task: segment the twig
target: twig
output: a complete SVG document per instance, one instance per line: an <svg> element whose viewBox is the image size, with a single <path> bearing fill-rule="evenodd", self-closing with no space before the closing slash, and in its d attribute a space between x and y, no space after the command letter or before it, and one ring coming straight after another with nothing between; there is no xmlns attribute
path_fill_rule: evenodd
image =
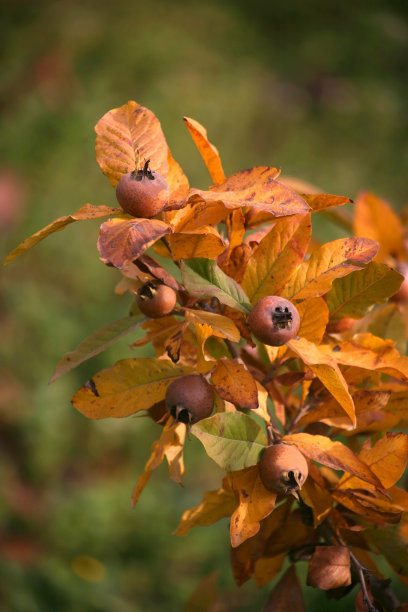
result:
<svg viewBox="0 0 408 612"><path fill-rule="evenodd" d="M240 356L240 352L239 350L230 340L226 339L225 338L225 343L230 353L233 358L238 359Z"/></svg>

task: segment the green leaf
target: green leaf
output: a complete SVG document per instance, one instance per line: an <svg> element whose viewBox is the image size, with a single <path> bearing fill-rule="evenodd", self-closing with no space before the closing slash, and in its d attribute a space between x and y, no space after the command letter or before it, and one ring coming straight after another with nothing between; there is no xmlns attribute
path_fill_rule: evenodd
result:
<svg viewBox="0 0 408 612"><path fill-rule="evenodd" d="M380 527L364 531L368 538L386 559L397 574L408 576L408 546L406 540L396 532L389 529L384 529Z"/></svg>
<svg viewBox="0 0 408 612"><path fill-rule="evenodd" d="M111 323L92 333L89 337L82 341L74 351L66 353L59 361L49 382L52 383L64 374L73 369L83 362L102 352L123 336L140 326L140 325L148 319L143 315L127 317Z"/></svg>
<svg viewBox="0 0 408 612"><path fill-rule="evenodd" d="M397 291L401 284L403 276L386 265L381 263L371 262L364 269L353 272L345 277L334 280L330 291L327 297L327 304L329 308L331 322L346 317L359 318L363 316L368 308L375 303L380 303L384 302Z"/></svg>
<svg viewBox="0 0 408 612"><path fill-rule="evenodd" d="M207 453L219 466L228 471L234 471L255 465L259 460L261 452L267 444L266 434L256 422L248 416L240 412L226 412L217 414L201 421L193 426L191 431L202 443Z"/></svg>
<svg viewBox="0 0 408 612"><path fill-rule="evenodd" d="M401 355L405 355L406 351L405 326L403 315L396 304L388 303L371 313L370 313L367 327L367 331L375 336L385 339L390 339L395 341L395 347Z"/></svg>
<svg viewBox="0 0 408 612"><path fill-rule="evenodd" d="M234 280L225 274L218 266L214 260L202 258L197 258L188 260L181 260L181 269L183 282L188 292L192 295L199 298L217 297L223 305L225 304L246 314L248 314L251 310L249 299L239 284Z"/></svg>

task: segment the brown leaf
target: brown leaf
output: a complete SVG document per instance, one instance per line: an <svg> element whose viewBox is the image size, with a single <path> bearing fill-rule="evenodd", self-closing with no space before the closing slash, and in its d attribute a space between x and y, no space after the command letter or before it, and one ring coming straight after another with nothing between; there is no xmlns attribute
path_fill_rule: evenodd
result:
<svg viewBox="0 0 408 612"><path fill-rule="evenodd" d="M378 253L375 259L380 262L389 263L389 258L401 259L405 259L405 253L403 245L403 229L402 224L398 216L389 203L383 200L374 194L369 192L361 192L356 200L354 216L354 232L356 236L362 236L370 238L378 242L380 246Z"/></svg>
<svg viewBox="0 0 408 612"><path fill-rule="evenodd" d="M191 190L190 202L195 202L202 199L208 203L213 202L222 202L226 208L231 209L246 207L267 211L277 217L309 212L309 206L301 197L289 188L275 180L279 173L278 169L262 166L238 172L228 177L225 182L220 185L211 187L209 191L203 191L195 189Z"/></svg>
<svg viewBox="0 0 408 612"><path fill-rule="evenodd" d="M145 253L139 257L136 262L137 267L144 271L148 272L153 276L165 284L171 287L176 291L179 291L183 289L182 285L166 270L161 266L152 258Z"/></svg>
<svg viewBox="0 0 408 612"><path fill-rule="evenodd" d="M123 175L133 170L149 158L151 168L166 177L168 173L168 147L158 119L150 110L130 100L127 104L109 111L99 120L95 127L97 136L95 149L97 161L103 172L109 179L114 188Z"/></svg>
<svg viewBox="0 0 408 612"><path fill-rule="evenodd" d="M304 612L305 610L301 586L296 574L295 564L292 564L288 569L272 591L263 609L263 612L293 612Z"/></svg>
<svg viewBox="0 0 408 612"><path fill-rule="evenodd" d="M263 587L275 577L280 571L282 567L285 560L286 555L287 554L283 553L276 556L270 557L262 557L256 560L253 571L253 578L259 587Z"/></svg>
<svg viewBox="0 0 408 612"><path fill-rule="evenodd" d="M310 240L311 230L311 224L310 215L297 215L283 220L276 224L260 242L253 256L248 262L242 282L242 287L250 299L253 305L262 298L269 295L278 295L287 280L303 260Z"/></svg>
<svg viewBox="0 0 408 612"><path fill-rule="evenodd" d="M237 505L236 495L231 489L227 488L223 485L220 489L206 492L201 503L197 506L189 509L184 512L174 535L182 536L187 535L192 528L198 526L209 526L223 518L231 515L234 511Z"/></svg>
<svg viewBox="0 0 408 612"><path fill-rule="evenodd" d="M315 549L308 567L307 584L310 586L326 590L347 586L351 584L350 562L350 553L348 548L344 546L320 546Z"/></svg>
<svg viewBox="0 0 408 612"><path fill-rule="evenodd" d="M337 489L332 492L333 499L352 511L368 520L380 525L384 523L395 524L401 520L401 512L399 508L394 506L385 500L374 497L369 497L361 492L354 490L343 490Z"/></svg>
<svg viewBox="0 0 408 612"><path fill-rule="evenodd" d="M376 255L378 248L378 244L371 240L363 238L344 238L327 243L314 251L308 260L304 262L288 280L282 292L282 297L301 299L320 296L327 292L331 287L333 280L344 276L355 270L359 270L362 264L368 263Z"/></svg>
<svg viewBox="0 0 408 612"><path fill-rule="evenodd" d="M9 254L5 260L4 265L9 263L33 247L49 235L55 232L64 230L70 224L76 221L82 220L95 219L112 215L113 214L123 212L119 208L104 206L95 206L90 204L86 204L73 214L61 217L51 223L26 239L13 250Z"/></svg>
<svg viewBox="0 0 408 612"><path fill-rule="evenodd" d="M256 465L251 467L231 473L231 482L233 489L239 494L239 505L231 517L230 529L231 543L232 547L237 547L258 532L260 528L260 521L267 516L273 511L276 499L276 495L266 490L260 479L258 466Z"/></svg>
<svg viewBox="0 0 408 612"><path fill-rule="evenodd" d="M365 463L360 460L347 446L338 441L334 441L325 436L319 435L313 435L305 433L299 433L297 434L287 435L282 438L285 443L295 444L300 451L307 457L334 469L350 473L369 483L381 488L381 483L378 478Z"/></svg>
<svg viewBox="0 0 408 612"><path fill-rule="evenodd" d="M232 403L241 408L256 409L258 406L258 393L256 381L245 367L236 360L223 358L218 361L215 369L212 373L212 381L219 395L224 399Z"/></svg>
<svg viewBox="0 0 408 612"><path fill-rule="evenodd" d="M210 143L207 137L207 131L198 121L184 116L184 121L201 155L213 181L214 185L222 184L225 180L225 175L223 170L219 153L215 146Z"/></svg>
<svg viewBox="0 0 408 612"><path fill-rule="evenodd" d="M133 219L131 220L118 218L109 220L101 225L97 246L102 262L108 265L112 265L120 269L130 262L136 259L150 246L161 237L171 232L170 226L161 221L153 219Z"/></svg>

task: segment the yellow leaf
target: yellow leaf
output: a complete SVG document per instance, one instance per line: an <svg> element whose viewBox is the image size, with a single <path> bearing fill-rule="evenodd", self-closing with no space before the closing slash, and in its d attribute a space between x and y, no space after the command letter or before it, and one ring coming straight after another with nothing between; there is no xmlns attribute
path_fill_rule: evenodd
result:
<svg viewBox="0 0 408 612"><path fill-rule="evenodd" d="M374 194L369 192L361 192L358 197L355 204L354 221L354 232L356 236L363 236L369 238L378 242L380 246L376 257L376 261L387 263L392 263L392 259L405 259L405 253L403 243L403 231L402 224L398 216L389 203L383 200Z"/></svg>
<svg viewBox="0 0 408 612"><path fill-rule="evenodd" d="M298 215L286 218L277 223L261 241L253 256L249 259L242 282L242 287L253 305L262 298L269 295L279 295L281 289L294 270L302 262L310 240L311 230L311 223L310 214Z"/></svg>
<svg viewBox="0 0 408 612"><path fill-rule="evenodd" d="M206 324L210 326L212 330L212 334L218 337L226 338L234 342L238 342L240 338L240 333L234 322L229 317L201 310L197 310L188 308L184 308L184 314L187 321L194 324Z"/></svg>
<svg viewBox="0 0 408 612"><path fill-rule="evenodd" d="M203 373L207 372L215 366L216 362L212 360L207 360L205 354L205 343L208 338L213 335L213 330L210 325L206 324L194 323L195 331L198 344L197 367L198 372Z"/></svg>
<svg viewBox="0 0 408 612"><path fill-rule="evenodd" d="M226 400L241 408L247 408L249 409L258 407L258 390L255 380L247 369L240 363L236 360L222 358L217 364L212 374L212 381L219 395Z"/></svg>
<svg viewBox="0 0 408 612"><path fill-rule="evenodd" d="M352 424L356 424L355 412L353 400L349 392L347 384L334 358L331 356L322 352L314 343L310 342L304 338L290 340L287 344L290 349L301 358L304 363L311 369L342 407L350 419Z"/></svg>
<svg viewBox="0 0 408 612"><path fill-rule="evenodd" d="M331 510L332 506L332 498L330 492L318 484L313 478L309 477L302 487L300 494L303 501L311 508L313 512L314 526L315 528L322 523Z"/></svg>
<svg viewBox="0 0 408 612"><path fill-rule="evenodd" d="M185 366L175 365L172 362L153 358L141 358L139 359L126 359L119 361L112 367L100 371L85 385L77 391L72 400L74 407L89 418L98 419L110 417L117 418L125 417L142 410L147 410L155 403L164 399L167 386L175 379L188 373L192 373L193 369Z"/></svg>
<svg viewBox="0 0 408 612"><path fill-rule="evenodd" d="M334 207L341 206L348 203L353 202L350 198L343 196L338 196L329 194L325 194L311 193L300 192L302 196L312 209L312 212L316 212Z"/></svg>
<svg viewBox="0 0 408 612"><path fill-rule="evenodd" d="M378 244L371 240L363 238L344 238L327 243L314 251L308 260L302 263L289 279L282 291L282 296L288 298L303 299L322 295L330 289L334 279L342 277L355 270L359 270L362 264L368 263L376 255L378 248Z"/></svg>
<svg viewBox="0 0 408 612"><path fill-rule="evenodd" d="M276 495L266 490L260 479L258 467L256 464L255 466L234 472L230 474L232 487L239 494L239 505L231 517L230 529L231 545L235 548L256 534L260 528L260 521L270 514L275 507Z"/></svg>
<svg viewBox="0 0 408 612"><path fill-rule="evenodd" d="M209 142L206 129L197 121L191 118L184 117L184 121L201 155L213 181L214 185L222 184L225 180L225 175L223 170L219 153L216 147Z"/></svg>
<svg viewBox="0 0 408 612"><path fill-rule="evenodd" d="M231 490L226 489L224 486L217 490L206 492L201 503L197 506L189 509L184 512L174 535L182 536L186 535L193 527L200 526L208 526L225 517L230 516L237 506L237 501L235 493Z"/></svg>
<svg viewBox="0 0 408 612"><path fill-rule="evenodd" d="M316 297L305 300L296 305L300 318L300 326L298 336L316 344L320 344L326 330L326 328L329 318L329 311L326 303L324 299L320 297Z"/></svg>

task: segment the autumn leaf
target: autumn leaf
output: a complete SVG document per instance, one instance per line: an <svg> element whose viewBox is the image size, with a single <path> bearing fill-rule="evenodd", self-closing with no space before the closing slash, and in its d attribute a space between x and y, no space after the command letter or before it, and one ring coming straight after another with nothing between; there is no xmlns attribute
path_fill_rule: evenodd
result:
<svg viewBox="0 0 408 612"><path fill-rule="evenodd" d="M395 347L401 355L405 355L407 344L405 337L405 327L403 315L397 305L393 303L388 303L383 306L375 309L364 319L365 323L363 328L359 330L362 332L368 332L375 336L385 339L389 339L395 341Z"/></svg>
<svg viewBox="0 0 408 612"><path fill-rule="evenodd" d="M307 585L326 590L347 586L351 584L350 560L350 550L345 546L320 546L315 549L309 564L307 578Z"/></svg>
<svg viewBox="0 0 408 612"><path fill-rule="evenodd" d="M246 207L268 212L278 217L304 213L309 212L309 206L297 193L276 180L280 171L275 168L262 166L238 172L228 177L223 184L211 187L209 191L194 189L190 191L189 201L194 202L201 199L208 203L215 202L222 202L226 208L231 209Z"/></svg>
<svg viewBox="0 0 408 612"><path fill-rule="evenodd" d="M226 275L213 260L200 258L189 260L182 260L180 266L184 284L188 292L192 295L198 298L217 297L220 302L245 313L250 312L249 300L239 284L231 278Z"/></svg>
<svg viewBox="0 0 408 612"><path fill-rule="evenodd" d="M349 198L344 196L340 196L328 194L324 194L306 193L299 192L304 200L308 203L311 208L311 212L317 212L335 207L341 206L348 203L353 201Z"/></svg>
<svg viewBox="0 0 408 612"><path fill-rule="evenodd" d="M258 390L255 380L247 369L240 363L236 360L222 359L217 362L217 364L212 374L212 381L219 395L224 399L242 408L255 409L258 407Z"/></svg>
<svg viewBox="0 0 408 612"><path fill-rule="evenodd" d="M197 363L197 371L201 373L207 372L213 369L217 362L211 360L207 360L205 353L205 343L210 336L212 336L213 330L208 324L203 324L197 323L194 325L195 329L195 333L197 341L198 348Z"/></svg>
<svg viewBox="0 0 408 612"><path fill-rule="evenodd" d="M134 330L147 320L144 315L138 315L124 318L109 324L96 331L83 341L79 345L75 350L64 355L58 362L53 374L50 379L49 383L53 382L61 376L76 367L81 363L102 352L126 334Z"/></svg>
<svg viewBox="0 0 408 612"><path fill-rule="evenodd" d="M61 217L51 223L26 239L13 250L9 254L5 260L4 265L9 263L24 253L32 248L46 237L55 232L64 230L70 224L76 221L94 219L109 216L116 213L117 214L123 212L119 208L104 206L95 206L90 204L86 204L73 214Z"/></svg>
<svg viewBox="0 0 408 612"><path fill-rule="evenodd" d="M397 259L405 259L405 253L403 243L403 231L402 224L398 216L389 203L370 192L361 192L358 196L355 204L354 221L354 232L356 236L363 236L372 239L379 243L379 250L376 256L376 261L386 263L388 262L390 257Z"/></svg>
<svg viewBox="0 0 408 612"><path fill-rule="evenodd" d="M300 495L305 504L311 508L313 512L313 524L316 529L325 519L330 512L332 508L333 501L330 493L326 488L321 486L309 475L301 490Z"/></svg>
<svg viewBox="0 0 408 612"><path fill-rule="evenodd" d="M188 180L179 164L174 160L169 149L167 154L168 164L168 171L166 179L169 187L169 203L166 209L169 207L174 200L183 201L186 197L189 190L189 184Z"/></svg>
<svg viewBox="0 0 408 612"><path fill-rule="evenodd" d="M155 403L164 399L167 386L175 379L186 374L192 373L192 368L180 365L175 365L171 362L153 358L122 359L113 366L100 371L85 385L77 391L72 400L74 407L89 418L98 419L110 417L121 418L149 408Z"/></svg>
<svg viewBox="0 0 408 612"><path fill-rule="evenodd" d="M344 317L359 318L363 316L369 307L376 303L379 304L384 302L398 290L404 277L394 270L383 264L371 262L364 269L353 272L346 277L335 279L327 296L327 304L329 308L331 321L336 321Z"/></svg>
<svg viewBox="0 0 408 612"><path fill-rule="evenodd" d="M286 281L297 267L303 260L311 237L311 224L310 215L297 215L282 220L274 226L260 242L253 256L249 259L242 282L242 287L250 299L253 305L262 298L269 295L278 295Z"/></svg>
<svg viewBox="0 0 408 612"><path fill-rule="evenodd" d="M285 443L293 444L306 456L322 464L330 467L336 470L341 470L357 476L361 479L378 487L382 487L381 482L371 469L346 446L338 441L334 441L325 436L319 435L313 435L305 433L298 433L296 434L286 435L282 438Z"/></svg>
<svg viewBox="0 0 408 612"><path fill-rule="evenodd" d="M216 229L211 226L203 226L197 229L187 230L182 233L173 233L168 239L171 249L173 260L199 258L205 257L208 258L215 258L225 250L227 245Z"/></svg>
<svg viewBox="0 0 408 612"><path fill-rule="evenodd" d="M260 455L267 443L266 435L257 423L250 417L240 412L220 413L196 423L191 429L191 433L201 441L209 457L213 459L218 465L227 471L239 470L254 465L259 461Z"/></svg>
<svg viewBox="0 0 408 612"><path fill-rule="evenodd" d="M371 240L363 238L344 238L327 243L323 245L313 253L307 261L303 262L289 279L282 291L282 297L302 299L323 295L330 289L334 279L342 277L361 268L363 264L369 263L378 250L378 244Z"/></svg>
<svg viewBox="0 0 408 612"><path fill-rule="evenodd" d="M130 262L136 259L150 246L161 237L171 232L170 226L163 222L155 219L136 218L131 220L118 218L116 219L111 219L101 225L97 246L102 262L108 265L112 265L120 269Z"/></svg>
<svg viewBox="0 0 408 612"><path fill-rule="evenodd" d="M314 373L343 408L350 419L354 426L356 422L355 415L355 410L353 400L348 389L348 385L335 360L331 355L323 353L314 343L308 341L304 338L290 340L287 345L294 353L300 357L305 364L309 366Z"/></svg>
<svg viewBox="0 0 408 612"><path fill-rule="evenodd" d="M219 520L232 514L237 506L237 501L235 493L229 488L223 487L217 490L206 492L201 503L197 506L189 509L184 512L174 535L182 536L187 535L192 528L198 526L206 526L211 525Z"/></svg>
<svg viewBox="0 0 408 612"><path fill-rule="evenodd" d="M275 507L276 495L266 490L260 478L259 473L258 466L254 466L243 470L232 472L230 476L232 488L239 494L239 505L231 517L230 528L231 544L233 548L237 547L248 539L257 534L260 528L260 521L270 514Z"/></svg>
<svg viewBox="0 0 408 612"><path fill-rule="evenodd" d="M408 556L407 541L394 531L380 527L377 527L373 529L367 529L366 534L369 540L375 547L386 559L397 574L404 576L408 576Z"/></svg>
<svg viewBox="0 0 408 612"><path fill-rule="evenodd" d="M165 269L160 265L151 257L145 253L139 256L136 262L138 268L143 271L147 272L159 280L163 283L171 287L176 291L179 291L183 289L182 285ZM125 266L123 269L123 273L127 273L129 268ZM133 263L128 265L134 267L136 263Z"/></svg>
<svg viewBox="0 0 408 612"><path fill-rule="evenodd" d="M408 461L408 435L403 433L387 433L384 437L378 440L371 449L368 439L359 454L359 458L365 463L378 478L385 489L391 488L399 479L403 474ZM338 488L356 489L363 488L363 483L357 478L345 474L338 484Z"/></svg>
<svg viewBox="0 0 408 612"><path fill-rule="evenodd" d="M218 572L214 571L209 574L209 575L202 579L187 601L184 608L184 612L211 612L214 608L217 596L217 584Z"/></svg>
<svg viewBox="0 0 408 612"><path fill-rule="evenodd" d="M329 313L328 308L324 299L320 297L316 297L305 300L296 305L300 318L300 325L298 335L302 338L319 345L324 335L329 318Z"/></svg>
<svg viewBox="0 0 408 612"><path fill-rule="evenodd" d="M301 586L296 574L295 564L292 564L288 569L272 591L262 612L286 612L290 610L292 612L304 612L305 610Z"/></svg>
<svg viewBox="0 0 408 612"><path fill-rule="evenodd" d="M198 121L184 116L184 122L190 133L201 155L215 186L221 184L225 181L225 176L218 151L215 146L210 143L207 137L207 131Z"/></svg>
<svg viewBox="0 0 408 612"><path fill-rule="evenodd" d="M381 498L366 494L362 491L358 490L344 489L335 489L332 493L332 498L343 506L356 514L361 516L366 520L373 522L380 525L386 523L393 524L398 523L401 519L401 512L398 506L396 507L382 496Z"/></svg>
<svg viewBox="0 0 408 612"><path fill-rule="evenodd" d="M186 203L182 208L176 211L166 214L166 219L172 226L175 233L180 233L200 229L204 226L214 226L227 217L230 211L220 202L206 203L203 199L199 199L193 204Z"/></svg>
<svg viewBox="0 0 408 612"><path fill-rule="evenodd" d="M123 175L138 168L140 164L149 159L151 168L166 177L168 172L167 144L159 121L153 112L133 101L129 101L127 104L109 111L99 120L95 127L97 136L95 149L97 161L103 172L109 179L114 188Z"/></svg>
<svg viewBox="0 0 408 612"><path fill-rule="evenodd" d="M186 320L194 324L208 324L212 329L213 335L223 338L226 338L234 342L238 342L240 338L240 333L234 322L228 317L215 313L209 312L202 310L197 310L188 308L184 308L183 311Z"/></svg>

